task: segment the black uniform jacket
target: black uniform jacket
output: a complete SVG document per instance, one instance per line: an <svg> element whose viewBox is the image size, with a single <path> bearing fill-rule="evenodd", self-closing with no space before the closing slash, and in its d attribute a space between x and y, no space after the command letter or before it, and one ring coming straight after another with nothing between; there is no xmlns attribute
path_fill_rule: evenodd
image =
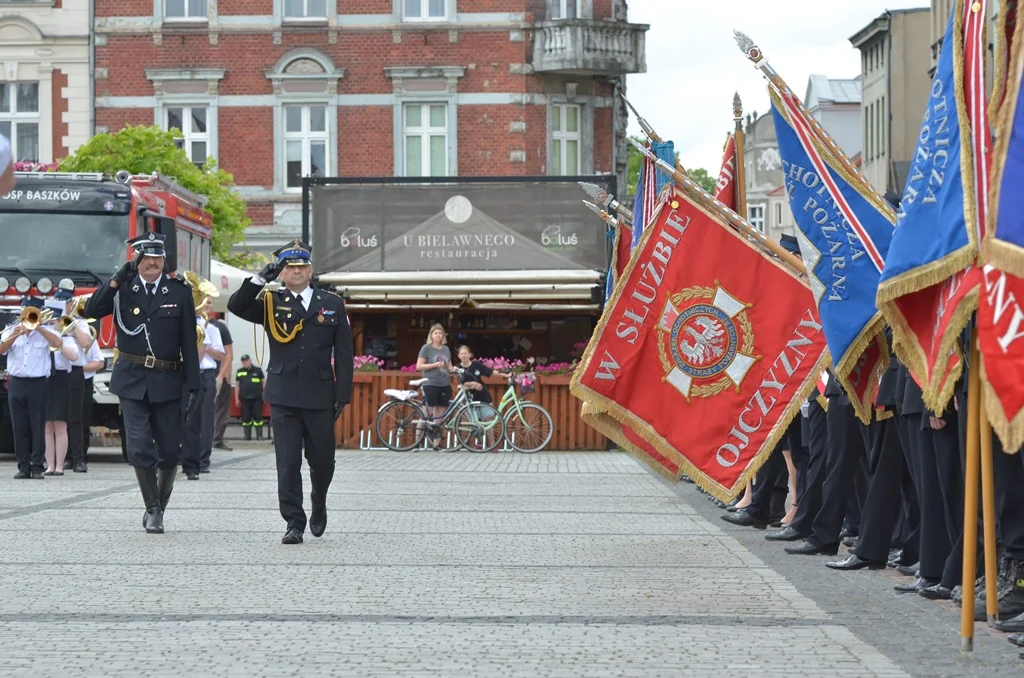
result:
<svg viewBox="0 0 1024 678"><path fill-rule="evenodd" d="M101 318L114 313L115 294L119 291L120 315L124 325L130 332L143 325L147 328L133 337L123 331L115 316L114 325L117 331L118 352L147 357L151 345L154 358L181 363L181 371L175 372L120 360L116 361L111 374L110 391L120 397L141 400L148 396L150 402L165 402L181 399L183 383L189 391L200 391L199 361L197 348L196 313L190 287L180 278L164 275L157 282L154 297L148 297L138 276L115 289L107 282L95 292L85 305L84 314L91 318ZM149 347L145 339L148 330Z"/></svg>
<svg viewBox="0 0 1024 678"><path fill-rule="evenodd" d="M292 341L285 343L276 341L271 331L266 331L271 350L263 401L273 405L309 409L332 409L336 403L350 403L353 380L353 351L352 336L343 299L329 292L314 288L307 311L303 313L301 301L286 289L266 292L273 296L275 320L284 331L291 332L301 319L304 325ZM258 296L263 288L250 278L229 298L228 309L237 316L254 323L265 324L265 301Z"/></svg>

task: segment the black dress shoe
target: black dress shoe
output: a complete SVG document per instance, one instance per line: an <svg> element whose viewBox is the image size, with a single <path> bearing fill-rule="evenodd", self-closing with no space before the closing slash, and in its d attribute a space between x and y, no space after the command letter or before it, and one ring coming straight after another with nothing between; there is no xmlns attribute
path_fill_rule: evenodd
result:
<svg viewBox="0 0 1024 678"><path fill-rule="evenodd" d="M1007 637L1007 640L1013 644L1019 647L1024 647L1024 633L1019 633L1015 634L1012 634Z"/></svg>
<svg viewBox="0 0 1024 678"><path fill-rule="evenodd" d="M32 470L30 476L31 479L44 479L44 476L42 471L38 470Z"/></svg>
<svg viewBox="0 0 1024 678"><path fill-rule="evenodd" d="M295 528L288 528L281 540L281 544L299 544L303 542L302 532Z"/></svg>
<svg viewBox="0 0 1024 678"><path fill-rule="evenodd" d="M916 563L912 565L899 565L895 568L899 573L906 576L917 577L920 566L920 563Z"/></svg>
<svg viewBox="0 0 1024 678"><path fill-rule="evenodd" d="M232 451L234 449L222 442L212 446L216 449L228 451Z"/></svg>
<svg viewBox="0 0 1024 678"><path fill-rule="evenodd" d="M74 466L74 462L73 461L70 457L65 460L63 467L64 470L72 470Z"/></svg>
<svg viewBox="0 0 1024 678"><path fill-rule="evenodd" d="M784 548L786 553L797 555L836 555L838 551L838 545L824 546L819 546L808 541L805 541L801 544Z"/></svg>
<svg viewBox="0 0 1024 678"><path fill-rule="evenodd" d="M199 471L200 474L208 474L211 472L210 471L209 467L205 468L201 468Z"/></svg>
<svg viewBox="0 0 1024 678"><path fill-rule="evenodd" d="M188 480L198 480L199 478L199 473L196 471L186 471L186 476Z"/></svg>
<svg viewBox="0 0 1024 678"><path fill-rule="evenodd" d="M838 538L841 541L845 539L858 536L852 532L845 528L843 528L840 533Z"/></svg>
<svg viewBox="0 0 1024 678"><path fill-rule="evenodd" d="M28 471L19 471L14 475L14 479L30 479L32 474Z"/></svg>
<svg viewBox="0 0 1024 678"><path fill-rule="evenodd" d="M849 536L841 539L841 545L851 548L855 547L857 541L857 537L853 536Z"/></svg>
<svg viewBox="0 0 1024 678"><path fill-rule="evenodd" d="M902 584L896 584L893 589L899 593L916 593L925 588L937 585L940 581L937 579L928 579L921 577L916 577L913 582Z"/></svg>
<svg viewBox="0 0 1024 678"><path fill-rule="evenodd" d="M779 532L766 534L764 539L772 541L797 541L805 539L806 535L802 534L790 526Z"/></svg>
<svg viewBox="0 0 1024 678"><path fill-rule="evenodd" d="M934 585L919 589L918 594L926 599L935 600L950 600L952 595L952 590L940 584Z"/></svg>
<svg viewBox="0 0 1024 678"><path fill-rule="evenodd" d="M313 536L318 538L323 535L327 525L327 518L326 507L314 507L311 512L309 523L310 530Z"/></svg>
<svg viewBox="0 0 1024 678"><path fill-rule="evenodd" d="M767 529L767 522L756 518L743 509L732 513L726 513L719 516L722 520L731 524L748 527L753 527L757 529Z"/></svg>
<svg viewBox="0 0 1024 678"><path fill-rule="evenodd" d="M1019 615L1003 620L998 621L993 625L998 631L1017 633L1024 632L1024 614L1019 614ZM981 608L985 608L983 604Z"/></svg>
<svg viewBox="0 0 1024 678"><path fill-rule="evenodd" d="M866 569L880 570L885 568L884 564L871 561L862 558L855 554L851 554L842 561L829 562L825 565L831 569L840 570L855 570Z"/></svg>
<svg viewBox="0 0 1024 678"><path fill-rule="evenodd" d="M73 472L78 473L87 473L87 466L85 460L80 460L73 463Z"/></svg>

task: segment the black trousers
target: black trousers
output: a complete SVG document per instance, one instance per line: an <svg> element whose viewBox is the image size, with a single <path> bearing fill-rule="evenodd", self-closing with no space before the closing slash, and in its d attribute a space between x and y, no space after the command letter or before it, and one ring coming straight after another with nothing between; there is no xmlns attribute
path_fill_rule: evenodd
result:
<svg viewBox="0 0 1024 678"><path fill-rule="evenodd" d="M214 401L212 444L219 445L223 443L224 436L230 419L230 405L232 398L232 388L230 383L225 382L221 387L220 392L216 394Z"/></svg>
<svg viewBox="0 0 1024 678"><path fill-rule="evenodd" d="M15 450L19 472L43 471L45 460L45 419L48 394L48 381L47 377L27 378L8 376L8 401L13 430Z"/></svg>
<svg viewBox="0 0 1024 678"><path fill-rule="evenodd" d="M216 369L201 370L202 394L202 399L199 407L202 411L201 428L201 452L199 466L202 470L209 468L212 454L216 391Z"/></svg>
<svg viewBox="0 0 1024 678"><path fill-rule="evenodd" d="M925 415L913 414L907 417L911 426L909 433L912 445L916 442L919 467L918 490L921 508L920 576L929 579L941 579L946 560L951 552L953 542L950 538L947 528L946 511L940 481L940 468L931 430L922 430L921 425Z"/></svg>
<svg viewBox="0 0 1024 678"><path fill-rule="evenodd" d="M240 403L241 414L240 416L243 427L261 427L263 424L262 411L262 400L252 399L243 399L239 401Z"/></svg>
<svg viewBox="0 0 1024 678"><path fill-rule="evenodd" d="M84 381L82 423L83 421L82 439L83 459L85 459L90 446L91 436L91 427L93 407L95 403L94 398L94 378L86 378Z"/></svg>
<svg viewBox="0 0 1024 678"><path fill-rule="evenodd" d="M855 551L857 556L876 563L887 563L894 530L900 513L904 460L894 417L881 421L875 421L864 429L866 441L872 448L869 488L864 502L858 542Z"/></svg>
<svg viewBox="0 0 1024 678"><path fill-rule="evenodd" d="M821 547L837 545L849 504L854 492L855 478L858 466L865 458L863 440L859 430L862 425L857 419L852 405L839 402L839 398L831 398L827 418L829 441L826 463L826 475L822 488L822 499L821 508L814 519L808 543Z"/></svg>
<svg viewBox="0 0 1024 678"><path fill-rule="evenodd" d="M302 469L303 447L310 470L310 479L314 495L325 498L334 474L335 464L334 410L317 410L271 405L271 419L275 432L274 444L278 478L278 495L281 515L289 527L304 531L307 523L307 518L303 508Z"/></svg>
<svg viewBox="0 0 1024 678"><path fill-rule="evenodd" d="M69 377L69 403L67 432L69 443L69 456L73 462L84 461L83 429L84 425L84 400L85 380L82 367L73 365Z"/></svg>
<svg viewBox="0 0 1024 678"><path fill-rule="evenodd" d="M784 478L788 484L788 473L783 452L783 446L780 442L771 453L756 475L752 499L752 503L745 510L753 517L763 521L768 521L773 495L778 494L778 481L780 477Z"/></svg>
<svg viewBox="0 0 1024 678"><path fill-rule="evenodd" d="M908 419L898 412L894 420L904 457L904 470L902 482L903 516L902 526L903 530L900 536L901 549L900 564L909 566L918 563L920 558L920 505L917 488L918 484L917 476L920 466L916 458L916 446L911 439L911 427Z"/></svg>
<svg viewBox="0 0 1024 678"><path fill-rule="evenodd" d="M813 400L809 403L808 416L809 439L807 442L808 456L805 487L798 497L798 509L790 526L801 534L810 535L813 521L821 508L822 488L826 473L826 460L828 448L828 433L826 412L820 404Z"/></svg>
<svg viewBox="0 0 1024 678"><path fill-rule="evenodd" d="M129 464L138 468L151 468L155 466L167 470L177 468L181 455L182 427L182 400L175 400L151 404L147 396L143 401L120 397L120 406L124 422L125 438L125 446Z"/></svg>

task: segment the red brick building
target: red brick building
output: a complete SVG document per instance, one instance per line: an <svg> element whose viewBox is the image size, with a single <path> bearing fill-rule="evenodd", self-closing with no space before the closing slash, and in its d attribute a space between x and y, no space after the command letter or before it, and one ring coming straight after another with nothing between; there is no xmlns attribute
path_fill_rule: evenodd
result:
<svg viewBox="0 0 1024 678"><path fill-rule="evenodd" d="M468 176L625 173L625 113L614 94L625 86L625 74L645 71L644 26L626 23L626 0L160 0L95 0L95 119L98 133L130 124L156 124L183 130L185 148L198 163L209 156L230 172L250 204L251 227L247 245L264 252L300 232L302 175L328 176Z"/></svg>

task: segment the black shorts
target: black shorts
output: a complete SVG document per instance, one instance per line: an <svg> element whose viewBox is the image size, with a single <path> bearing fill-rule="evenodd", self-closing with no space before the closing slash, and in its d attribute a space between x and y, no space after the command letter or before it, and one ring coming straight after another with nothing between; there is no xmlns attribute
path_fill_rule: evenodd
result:
<svg viewBox="0 0 1024 678"><path fill-rule="evenodd" d="M450 402L452 393L451 386L440 386L424 385L422 388L426 405L436 407L447 407Z"/></svg>

